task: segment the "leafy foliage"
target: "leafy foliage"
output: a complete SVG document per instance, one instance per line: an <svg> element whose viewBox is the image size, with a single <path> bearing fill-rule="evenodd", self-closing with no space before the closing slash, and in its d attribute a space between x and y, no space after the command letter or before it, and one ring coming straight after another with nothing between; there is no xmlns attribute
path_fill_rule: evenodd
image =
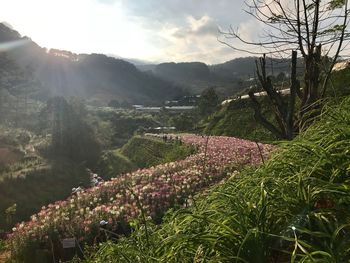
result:
<svg viewBox="0 0 350 263"><path fill-rule="evenodd" d="M219 105L219 99L216 93L214 88L209 88L202 92L200 99L198 103L198 109L201 116L205 117L215 112L215 111Z"/></svg>
<svg viewBox="0 0 350 263"><path fill-rule="evenodd" d="M151 127L157 127L161 125L156 119L155 117L149 114L142 113L131 110L124 110L113 110L109 111L105 110L96 110L94 114L97 116L96 121L93 122L94 127L99 126L101 122L105 122L109 123L110 129L110 134L108 134L110 142L110 146L116 147L120 147L127 143L133 136L136 133L141 130L145 130ZM106 129L103 126L102 131Z"/></svg>
<svg viewBox="0 0 350 263"><path fill-rule="evenodd" d="M331 97L337 97L346 96L350 95L350 67L348 67L342 70L333 72L332 75L332 79L331 77L332 83L331 88L328 89L328 93L327 95Z"/></svg>
<svg viewBox="0 0 350 263"><path fill-rule="evenodd" d="M343 7L345 5L345 1L347 0L332 0L328 2L329 7L327 7L331 10Z"/></svg>
<svg viewBox="0 0 350 263"><path fill-rule="evenodd" d="M205 64L200 62L182 63L175 63L162 63L156 66L154 70L155 74L165 79L175 82L184 83L190 81L200 80L204 80L208 81L210 78L210 72L208 66Z"/></svg>
<svg viewBox="0 0 350 263"><path fill-rule="evenodd" d="M130 172L136 169L137 167L126 157L117 150L112 150L114 151L107 151L103 153L99 160L96 168L96 172L101 175L103 179L110 179L124 173Z"/></svg>
<svg viewBox="0 0 350 263"><path fill-rule="evenodd" d="M196 125L198 121L198 115L195 111L191 111L193 112L187 113L174 114L170 119L170 124L176 128L176 130L183 132L184 131L193 131L196 127Z"/></svg>

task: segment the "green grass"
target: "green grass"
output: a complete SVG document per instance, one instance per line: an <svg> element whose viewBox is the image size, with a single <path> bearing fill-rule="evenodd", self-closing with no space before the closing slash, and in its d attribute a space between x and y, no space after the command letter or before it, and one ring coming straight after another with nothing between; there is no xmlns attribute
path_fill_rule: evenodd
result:
<svg viewBox="0 0 350 263"><path fill-rule="evenodd" d="M101 157L98 163L96 172L105 179L109 179L116 176L120 174L126 173L134 170L137 169L137 166L131 162L128 158L121 154L119 150L114 150L110 151L106 151Z"/></svg>
<svg viewBox="0 0 350 263"><path fill-rule="evenodd" d="M245 99L247 100L235 101L230 103L230 104L223 107L211 117L205 129L205 134L218 135L231 136L236 137L243 138L256 141L263 141L267 142L276 140L275 136L261 126L254 118L254 110L251 108L249 99ZM262 104L266 116L271 120L273 117L272 113L268 111L268 101L265 99Z"/></svg>
<svg viewBox="0 0 350 263"><path fill-rule="evenodd" d="M162 225L156 226L149 222L140 221L133 224L135 230L131 236L120 240L116 243L111 242L105 243L89 256L86 262L292 262L350 262L350 101L349 97L337 106L325 107L320 119L293 141L281 143L280 148L273 157L258 169L251 168L233 176L225 183L212 189L207 196L200 195L195 198L192 208L169 212Z"/></svg>
<svg viewBox="0 0 350 263"><path fill-rule="evenodd" d="M161 140L147 137L135 136L126 144L122 147L121 152L126 157L139 168L143 168L153 166L158 164L170 162L182 159L195 152L192 146L185 145L174 142L169 142L165 143Z"/></svg>
<svg viewBox="0 0 350 263"><path fill-rule="evenodd" d="M182 159L195 152L192 146L184 145L174 142L168 142L166 143L158 139L148 137L134 136L120 149L105 151L98 163L96 171L102 178L107 179L118 176L118 175L136 170L140 168L144 168L164 163L175 161L181 159Z"/></svg>

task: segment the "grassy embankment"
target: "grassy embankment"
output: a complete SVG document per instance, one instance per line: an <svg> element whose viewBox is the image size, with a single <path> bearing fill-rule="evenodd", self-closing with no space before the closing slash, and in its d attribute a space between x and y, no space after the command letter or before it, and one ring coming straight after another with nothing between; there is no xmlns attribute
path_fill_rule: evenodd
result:
<svg viewBox="0 0 350 263"><path fill-rule="evenodd" d="M193 147L186 145L180 144L177 142L168 142L166 143L158 139L148 137L134 136L120 149L105 152L100 161L98 167L98 172L103 178L108 179L122 173L129 172L138 169L178 160L183 159L194 152Z"/></svg>
<svg viewBox="0 0 350 263"><path fill-rule="evenodd" d="M268 142L278 139L272 134L261 126L254 118L254 111L251 106L249 99L232 101L230 104L224 106L212 116L206 126L205 131L207 134L233 136L252 140ZM334 72L332 74L331 83L327 90L327 97L331 97L335 98L343 96L348 96L350 93L350 68L348 68L343 70ZM267 97L258 99L261 101L263 115L264 114L270 121L274 122L274 118L270 104L271 104Z"/></svg>
<svg viewBox="0 0 350 263"><path fill-rule="evenodd" d="M122 239L117 243L107 242L85 262L350 262L350 151L350 98L340 104L325 108L318 121L311 126L293 141L282 143L279 151L268 161L258 169L248 169L232 177L225 183L213 188L205 198L198 196L195 200L192 208L168 213L164 223L160 226L155 226L142 220L134 224L135 230L131 237Z"/></svg>
<svg viewBox="0 0 350 263"><path fill-rule="evenodd" d="M211 117L205 129L206 134L216 135L231 136L247 139L255 141L259 141L268 142L276 140L275 136L265 129L258 123L254 120L254 111L250 105L249 98L244 100L240 100L234 101L224 106ZM270 121L274 118L268 107L268 101L265 97L263 100L262 98L263 111Z"/></svg>

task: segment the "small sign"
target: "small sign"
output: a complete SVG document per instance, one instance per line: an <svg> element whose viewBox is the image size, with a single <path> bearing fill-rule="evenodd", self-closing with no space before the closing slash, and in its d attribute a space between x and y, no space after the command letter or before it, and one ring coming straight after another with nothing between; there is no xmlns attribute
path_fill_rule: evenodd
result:
<svg viewBox="0 0 350 263"><path fill-rule="evenodd" d="M76 239L74 238L67 238L62 240L62 244L64 249L67 248L74 248L76 245Z"/></svg>

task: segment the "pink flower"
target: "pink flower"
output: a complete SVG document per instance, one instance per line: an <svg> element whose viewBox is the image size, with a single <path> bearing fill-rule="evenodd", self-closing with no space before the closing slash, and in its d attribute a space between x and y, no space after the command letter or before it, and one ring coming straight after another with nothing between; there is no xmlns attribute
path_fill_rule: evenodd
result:
<svg viewBox="0 0 350 263"><path fill-rule="evenodd" d="M218 136L206 137L191 135L182 135L181 140L186 143L198 146L199 152L179 161L160 165L146 169L140 169L132 173L125 174L112 179L97 186L86 190L64 201L58 201L44 208L37 214L32 216L30 221L17 226L9 238L19 244L25 244L26 240L35 237L41 240L50 232L54 230L65 236L71 235L73 230L77 237L86 232L86 238L92 228L108 217L108 225L117 226L119 221L132 219L140 215L140 205L147 216L156 217L158 212L163 212L175 204L183 205L187 198L187 206L191 203L192 195L215 183L219 183L229 175L225 169L229 164L258 164L261 160L261 154L256 143L231 137ZM258 144L264 157L274 148L265 144Z"/></svg>

